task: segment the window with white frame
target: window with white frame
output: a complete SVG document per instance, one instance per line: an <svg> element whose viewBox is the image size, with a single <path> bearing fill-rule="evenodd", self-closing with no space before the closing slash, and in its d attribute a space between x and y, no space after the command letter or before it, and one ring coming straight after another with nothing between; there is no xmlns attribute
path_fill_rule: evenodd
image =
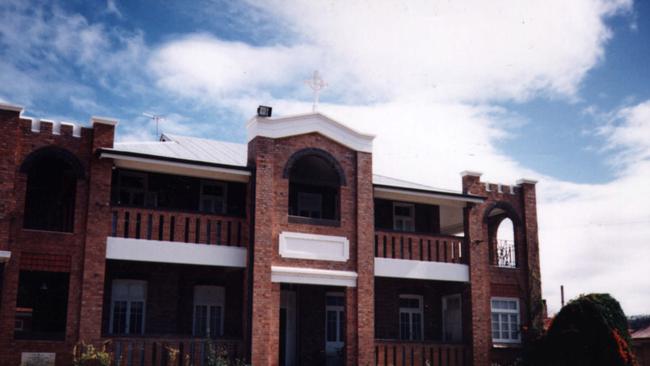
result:
<svg viewBox="0 0 650 366"><path fill-rule="evenodd" d="M415 208L414 204L402 203L393 202L393 230L406 231L413 232L415 229L415 222L414 218L415 212Z"/></svg>
<svg viewBox="0 0 650 366"><path fill-rule="evenodd" d="M145 321L146 299L147 282L139 280L114 280L112 284L111 312L109 329L109 333L114 334L144 334Z"/></svg>
<svg viewBox="0 0 650 366"><path fill-rule="evenodd" d="M193 336L202 337L216 338L223 335L223 329L225 294L224 288L217 286L194 286L194 303L193 326Z"/></svg>
<svg viewBox="0 0 650 366"><path fill-rule="evenodd" d="M510 298L492 297L491 302L492 338L494 343L520 343L520 320L519 299L515 298Z"/></svg>
<svg viewBox="0 0 650 366"><path fill-rule="evenodd" d="M399 300L399 315L400 335L400 339L405 340L423 340L423 298L419 295L400 295Z"/></svg>

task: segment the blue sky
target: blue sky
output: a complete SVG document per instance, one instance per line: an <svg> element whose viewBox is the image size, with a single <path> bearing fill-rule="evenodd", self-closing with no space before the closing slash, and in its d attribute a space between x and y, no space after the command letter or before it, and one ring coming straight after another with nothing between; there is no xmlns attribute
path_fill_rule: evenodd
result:
<svg viewBox="0 0 650 366"><path fill-rule="evenodd" d="M272 105L277 116L310 111L312 95L303 82L317 68L330 85L322 94L319 110L359 129L376 134L374 171L444 188L460 189L460 170L482 170L485 180L510 184L522 176L537 179L544 292L552 310L557 309L560 283L565 285L569 296L591 291L608 291L619 297L628 313L650 313L649 275L650 238L650 94L650 4L630 0L428 1L398 2L359 0L340 2L261 0L176 2L168 1L58 1L46 2L6 0L0 4L0 101L23 105L27 116L86 124L92 114L119 118L118 140L155 140L154 124L142 115L143 111L165 115L162 131L245 143L245 123L259 103Z"/></svg>

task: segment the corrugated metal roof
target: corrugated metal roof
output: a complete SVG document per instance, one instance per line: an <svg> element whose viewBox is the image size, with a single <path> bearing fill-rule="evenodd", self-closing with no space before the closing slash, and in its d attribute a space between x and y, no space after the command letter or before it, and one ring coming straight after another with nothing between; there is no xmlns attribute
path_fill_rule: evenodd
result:
<svg viewBox="0 0 650 366"><path fill-rule="evenodd" d="M205 162L227 165L242 167L247 166L247 145L222 141L191 137L164 134L161 138L161 141L151 142L141 142L115 143L113 150L143 154L154 156Z"/></svg>
<svg viewBox="0 0 650 366"><path fill-rule="evenodd" d="M212 163L242 167L247 167L247 145L243 144L200 138L167 134L163 134L160 141L148 142L137 142L115 143L113 149L105 149L110 150L142 154L149 155L153 157L162 157ZM461 192L445 190L396 178L373 174L373 184L398 188L459 194Z"/></svg>

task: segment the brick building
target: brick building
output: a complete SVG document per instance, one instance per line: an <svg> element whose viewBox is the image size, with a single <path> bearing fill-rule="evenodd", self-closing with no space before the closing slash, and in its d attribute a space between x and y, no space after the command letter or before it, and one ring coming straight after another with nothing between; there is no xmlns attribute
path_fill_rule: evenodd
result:
<svg viewBox="0 0 650 366"><path fill-rule="evenodd" d="M114 143L116 121L94 117L89 128L22 117L22 107L0 105L0 123L0 361L1 365L18 365L21 359L55 357L56 365L68 365L75 343L111 340L110 349L128 365L152 364L166 358L170 346L199 366L209 343L227 350L228 357L245 359L255 365L468 365L509 364L541 326L542 307L538 250L535 181L521 180L514 186L485 183L476 172L462 172L462 191L453 192L372 174L372 138L318 113L278 118L253 117L247 124L248 144L240 144L164 134L158 142ZM500 238L505 221L510 224L510 240Z"/></svg>

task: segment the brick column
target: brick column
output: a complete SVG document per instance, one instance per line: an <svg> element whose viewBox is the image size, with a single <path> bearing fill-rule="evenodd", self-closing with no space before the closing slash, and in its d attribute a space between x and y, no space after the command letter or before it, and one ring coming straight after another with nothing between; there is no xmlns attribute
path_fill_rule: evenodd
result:
<svg viewBox="0 0 650 366"><path fill-rule="evenodd" d="M79 341L91 341L101 338L101 327L106 256L106 240L111 228L110 196L112 167L112 159L101 159L96 155L90 158L88 181L88 206L86 224L86 236L84 249L79 332ZM93 118L93 140L92 151L96 152L99 148L113 147L114 132L117 121L97 118Z"/></svg>
<svg viewBox="0 0 650 366"><path fill-rule="evenodd" d="M528 272L529 312L530 329L529 336L533 338L539 336L542 329L544 307L542 303L541 286L538 233L536 202L536 191L535 187L536 181L524 179L517 181L521 188L523 212L523 222L526 241L526 260Z"/></svg>
<svg viewBox="0 0 650 366"><path fill-rule="evenodd" d="M484 204L480 205L473 205L464 209L465 235L468 241L470 274L471 331L472 365L477 366L489 366L491 342L491 327L489 251L487 228L483 221ZM462 183L464 193L481 195L483 193L480 183L480 173L470 172L463 172Z"/></svg>
<svg viewBox="0 0 650 366"><path fill-rule="evenodd" d="M357 271L358 275L357 286L357 351L348 347L348 365L352 365L350 353L357 353L357 365L368 366L375 364L374 339L374 219L374 210L372 176L372 155L368 153L357 152L357 206Z"/></svg>
<svg viewBox="0 0 650 366"><path fill-rule="evenodd" d="M275 204L273 185L273 161L272 152L274 142L269 138L257 137L249 143L249 166L254 169L254 240L250 242L249 250L253 250L252 271L252 300L251 339L251 363L256 366L279 365L279 324L280 284L272 284L271 279L271 267L273 255L273 215Z"/></svg>

